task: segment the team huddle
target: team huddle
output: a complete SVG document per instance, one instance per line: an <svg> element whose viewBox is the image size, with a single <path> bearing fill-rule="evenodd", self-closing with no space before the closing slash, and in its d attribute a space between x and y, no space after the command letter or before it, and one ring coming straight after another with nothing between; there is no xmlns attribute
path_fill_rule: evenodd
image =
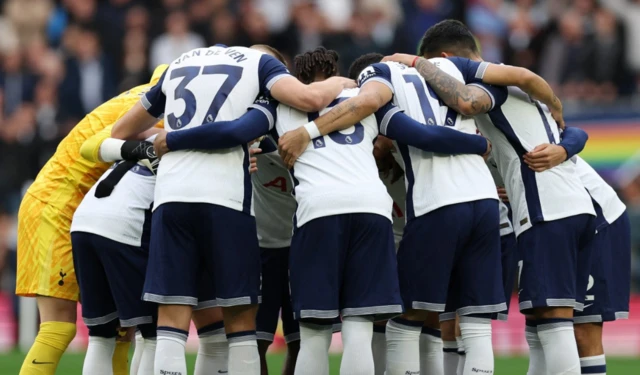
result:
<svg viewBox="0 0 640 375"><path fill-rule="evenodd" d="M431 27L423 36L418 56L365 54L352 63L348 78L338 77L337 54L321 47L296 57L290 73L280 53L269 46L231 47L220 45L192 50L166 66L159 66L150 83L133 89L100 106L73 130L30 188L20 208L18 295L37 296L43 324L19 374L51 374L75 332L75 302L79 300L90 337L82 374L186 375L185 345L192 320L200 336L195 374L266 375L266 356L281 316L288 352L283 374L328 375L332 333L341 330L344 349L339 373L347 375L465 375L494 373L491 320L505 320L516 280L520 310L526 317L526 336L530 350L529 375L606 374L606 364L602 342L602 323L628 317L630 286L630 227L623 202L579 155L589 138L583 130L564 126L561 103L544 80L526 69L482 62L475 39L463 23L448 20ZM136 331L133 361L127 371L128 332Z"/></svg>

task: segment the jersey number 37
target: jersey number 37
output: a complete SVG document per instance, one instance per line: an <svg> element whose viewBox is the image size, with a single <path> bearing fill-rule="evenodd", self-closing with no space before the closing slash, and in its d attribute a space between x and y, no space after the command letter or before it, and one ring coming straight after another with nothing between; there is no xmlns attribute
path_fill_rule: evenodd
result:
<svg viewBox="0 0 640 375"><path fill-rule="evenodd" d="M179 129L189 124L195 115L198 103L196 97L192 91L187 88L190 82L200 75L224 75L226 78L213 98L204 117L204 122L213 122L216 118L220 109L228 98L229 94L241 79L243 68L238 66L224 65L210 65L208 66L188 66L179 68L171 71L170 79L182 78L180 82L176 87L173 94L175 99L184 101L185 108L182 114L178 116L174 113L169 113L166 118L171 129Z"/></svg>

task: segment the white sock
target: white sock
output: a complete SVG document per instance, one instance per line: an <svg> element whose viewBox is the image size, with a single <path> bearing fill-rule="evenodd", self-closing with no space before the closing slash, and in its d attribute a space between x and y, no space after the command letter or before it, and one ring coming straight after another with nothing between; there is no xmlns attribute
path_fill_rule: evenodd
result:
<svg viewBox="0 0 640 375"><path fill-rule="evenodd" d="M257 343L256 335L255 331L244 331L228 334L227 333L227 338L229 350L228 359L228 371L230 375L260 375L260 360Z"/></svg>
<svg viewBox="0 0 640 375"><path fill-rule="evenodd" d="M201 336L199 338L199 346L195 366L194 375L202 375L224 373L228 370L229 346L223 329L221 333Z"/></svg>
<svg viewBox="0 0 640 375"><path fill-rule="evenodd" d="M116 338L107 338L95 336L89 336L88 342L88 346L83 365L83 375L113 375L112 360L113 354L116 344Z"/></svg>
<svg viewBox="0 0 640 375"><path fill-rule="evenodd" d="M329 361L328 350L331 343L332 333L332 324L320 325L300 322L300 350L298 355L294 375L329 375Z"/></svg>
<svg viewBox="0 0 640 375"><path fill-rule="evenodd" d="M154 365L154 375L170 374L175 375L187 375L187 371L185 355L185 348L188 332L170 327L158 327L157 332L157 344Z"/></svg>
<svg viewBox="0 0 640 375"><path fill-rule="evenodd" d="M344 317L342 321L342 337L344 350L341 363L340 374L345 375L372 375L375 371L372 351L371 347L373 332L373 319L368 317L361 317L354 316L350 317Z"/></svg>
<svg viewBox="0 0 640 375"><path fill-rule="evenodd" d="M462 339L462 337L456 337L456 341L458 349L458 363L456 371L456 375L463 375L464 373L465 361L466 359L464 343Z"/></svg>
<svg viewBox="0 0 640 375"><path fill-rule="evenodd" d="M464 345L465 355L464 375L490 374L494 374L494 358L492 346L491 323L491 319L462 316L460 319L460 328Z"/></svg>
<svg viewBox="0 0 640 375"><path fill-rule="evenodd" d="M423 327L420 337L420 342L419 346L420 350L420 374L439 375L444 375L443 360L443 342L440 336L440 330Z"/></svg>
<svg viewBox="0 0 640 375"><path fill-rule="evenodd" d="M140 364L142 357L144 344L144 340L141 333L137 330L135 334L135 339L134 352L131 360L130 371L129 371L131 375L137 375Z"/></svg>
<svg viewBox="0 0 640 375"><path fill-rule="evenodd" d="M388 321L386 329L387 349L387 356L386 375L395 375L420 374L419 344L422 322L414 322L397 318Z"/></svg>
<svg viewBox="0 0 640 375"><path fill-rule="evenodd" d="M385 326L378 326L374 325L374 330L372 340L372 352L374 363L374 375L384 375L385 371L386 363L386 349Z"/></svg>
<svg viewBox="0 0 640 375"><path fill-rule="evenodd" d="M443 341L443 375L457 375L457 371L459 359L461 357L458 353L458 346L456 341Z"/></svg>
<svg viewBox="0 0 640 375"><path fill-rule="evenodd" d="M606 375L606 362L605 355L604 354L595 356L588 357L584 357L580 358L581 367L581 371L583 374L598 375Z"/></svg>
<svg viewBox="0 0 640 375"><path fill-rule="evenodd" d="M547 370L549 375L579 375L581 371L580 366L580 361L574 334L573 323L572 319L542 319L537 321L537 326L538 336L544 351Z"/></svg>
<svg viewBox="0 0 640 375"><path fill-rule="evenodd" d="M527 375L547 375L546 363L543 349L538 335L536 323L533 321L527 320L525 330L526 341L527 341L529 348L529 365Z"/></svg>
<svg viewBox="0 0 640 375"><path fill-rule="evenodd" d="M137 373L132 373L129 375L154 375L154 365L155 357L157 342L155 338L148 339L144 339L143 350L139 368Z"/></svg>

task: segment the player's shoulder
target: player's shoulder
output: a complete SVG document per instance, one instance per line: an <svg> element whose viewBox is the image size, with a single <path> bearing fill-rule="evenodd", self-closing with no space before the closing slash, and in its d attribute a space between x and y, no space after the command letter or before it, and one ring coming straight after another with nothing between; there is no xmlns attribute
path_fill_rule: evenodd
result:
<svg viewBox="0 0 640 375"><path fill-rule="evenodd" d="M464 82L464 76L456 64L452 61L446 58L438 57L434 58L429 58L429 62L433 63L436 67L452 76L460 81Z"/></svg>

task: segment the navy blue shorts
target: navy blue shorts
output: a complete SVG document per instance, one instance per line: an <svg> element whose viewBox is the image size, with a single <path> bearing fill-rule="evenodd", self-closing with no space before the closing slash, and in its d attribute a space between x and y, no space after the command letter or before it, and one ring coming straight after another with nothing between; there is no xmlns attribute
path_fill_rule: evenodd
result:
<svg viewBox="0 0 640 375"><path fill-rule="evenodd" d="M204 203L192 203L172 202L162 204L153 212L149 264L144 287L144 300L163 304L193 305L197 309L219 306L224 307L259 303L260 290L260 254L257 237L255 217L223 206Z"/></svg>
<svg viewBox="0 0 640 375"><path fill-rule="evenodd" d="M269 341L273 341L277 328L279 315L282 317L284 337L287 343L301 339L300 338L298 322L294 320L289 285L289 247L284 248L261 248L262 272L262 301L259 307L256 319L256 324L257 336L259 340Z"/></svg>
<svg viewBox="0 0 640 375"><path fill-rule="evenodd" d="M507 308L507 309L497 314L497 319L505 321L507 320L511 298L515 284L517 273L518 275L518 264L520 260L515 233L512 233L507 235L501 236L502 269L502 274L503 284Z"/></svg>
<svg viewBox="0 0 640 375"><path fill-rule="evenodd" d="M409 308L439 312L447 311L456 312L460 315L497 313L506 309L502 276L500 241L498 200L482 200L445 206L409 221L405 227L403 236L398 253L398 264L401 292L405 308Z"/></svg>
<svg viewBox="0 0 640 375"><path fill-rule="evenodd" d="M589 266L584 260L580 259L579 269L590 269L590 273L586 293L586 297L583 311L575 311L574 323L596 323L628 318L629 310L631 263L630 223L626 210L618 219L609 225L599 230L592 242L592 260Z"/></svg>
<svg viewBox="0 0 640 375"><path fill-rule="evenodd" d="M578 259L582 257L588 258L591 251L591 245L595 232L595 221L592 215L583 214L557 220L537 223L518 236L518 248L522 258L521 274L519 284L519 306L521 311L525 312L531 308L544 307L570 307L579 309L580 300L579 285L587 285L588 275L581 276L578 272Z"/></svg>
<svg viewBox="0 0 640 375"><path fill-rule="evenodd" d="M98 235L82 232L71 232L74 265L80 289L83 320L87 326L101 325L119 318L121 327L130 327L154 322L157 315L157 305L141 300L149 253L146 249L117 242Z"/></svg>
<svg viewBox="0 0 640 375"><path fill-rule="evenodd" d="M295 230L292 241L290 255L290 282L294 316L297 320L309 318L326 319L333 319L339 316L352 316L373 315L376 320L387 319L403 312L399 289L394 239L391 222L381 215L358 213L321 217L308 222Z"/></svg>

